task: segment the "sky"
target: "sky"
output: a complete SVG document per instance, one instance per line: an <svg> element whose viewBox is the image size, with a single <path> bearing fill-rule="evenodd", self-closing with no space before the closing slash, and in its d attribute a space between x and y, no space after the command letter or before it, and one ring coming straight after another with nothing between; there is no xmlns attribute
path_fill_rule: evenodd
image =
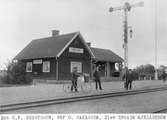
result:
<svg viewBox="0 0 167 120"><path fill-rule="evenodd" d="M62 34L79 31L87 42L91 42L92 46L111 50L120 56L124 58L124 51L122 47L123 43L123 22L124 18L123 11L119 11L109 12L109 7L114 7L123 6L125 2L129 2L130 4L134 4L139 2L142 0L0 0L0 64L0 68L3 68L5 64L9 60L15 56L29 43L34 39L36 39L51 36L51 30L59 30L61 35ZM128 43L129 49L128 53L129 61L129 67L132 68L144 64L151 64L155 65L155 25L157 25L157 60L157 66L162 65L167 65L167 15L165 11L167 11L167 0L157 0L157 14L156 18L157 20L157 24L155 24L155 0L143 0L145 6L141 7L132 8L128 15L128 24L132 27L133 35L131 39L129 37Z"/></svg>

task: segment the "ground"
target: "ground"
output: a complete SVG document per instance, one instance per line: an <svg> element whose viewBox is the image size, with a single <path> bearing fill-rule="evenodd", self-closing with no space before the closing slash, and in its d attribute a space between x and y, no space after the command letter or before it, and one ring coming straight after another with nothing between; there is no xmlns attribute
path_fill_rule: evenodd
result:
<svg viewBox="0 0 167 120"><path fill-rule="evenodd" d="M54 105L36 108L27 109L8 112L11 113L60 113L77 112L81 113L85 112L87 113L91 112L100 113L102 112L107 113L105 112L117 113L124 112L122 113L141 112L149 112L155 109L159 109L162 107L167 107L167 106L163 106L165 105L167 100L166 95L167 97L166 91L160 91L162 92L149 93L119 97L110 98L102 99L87 101L72 103L68 104ZM62 88L62 84L41 84L28 86L14 87L4 87L0 88L0 105L4 105L23 102L27 102L41 100L58 99L71 97L88 95L101 94L112 92L112 93L120 91L125 91L124 87L123 86L123 81L119 81L115 82L103 82L102 85L104 90L95 90L95 85L96 84L92 83L93 90L89 93L85 93L81 92L77 93L68 93L64 92ZM160 80L154 81L156 80L147 80L145 81L134 81L133 84L133 89L140 89L153 87L158 86L162 86L167 85L167 81L165 83Z"/></svg>
<svg viewBox="0 0 167 120"><path fill-rule="evenodd" d="M23 109L13 111L5 112L8 113L25 113L36 113L34 114L41 113L149 113L154 112L163 108L167 108L167 91L160 91L158 92L154 92L141 94L131 95L126 96L116 97L101 99L92 100L77 102L61 104L56 105L52 105L40 107L31 108Z"/></svg>

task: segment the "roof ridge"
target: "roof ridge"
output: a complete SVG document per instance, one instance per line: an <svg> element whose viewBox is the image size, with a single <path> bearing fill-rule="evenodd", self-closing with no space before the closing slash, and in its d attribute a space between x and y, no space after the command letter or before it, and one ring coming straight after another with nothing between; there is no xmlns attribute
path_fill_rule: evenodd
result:
<svg viewBox="0 0 167 120"><path fill-rule="evenodd" d="M59 37L71 34L75 34L74 35L79 33L81 32L78 31L74 32L66 33L55 36L44 37L42 38L32 39L32 41L41 40L45 39L46 41L46 39Z"/></svg>
<svg viewBox="0 0 167 120"><path fill-rule="evenodd" d="M109 49L104 48L106 49L103 48L91 47L92 48L104 50L108 50L113 51Z"/></svg>
<svg viewBox="0 0 167 120"><path fill-rule="evenodd" d="M120 59L124 59L113 51L109 49L109 51L110 51L116 55L116 56L122 58Z"/></svg>
<svg viewBox="0 0 167 120"><path fill-rule="evenodd" d="M110 49L105 49L101 48L91 47L92 48L104 50L107 50L113 52L115 54L117 53L114 52Z"/></svg>
<svg viewBox="0 0 167 120"><path fill-rule="evenodd" d="M114 52L112 50L108 49L98 48L92 47L90 48L95 49L96 52L96 48L98 50L103 50L105 52L106 51L110 52L115 56L123 60L123 58L122 57L118 55Z"/></svg>
<svg viewBox="0 0 167 120"><path fill-rule="evenodd" d="M33 40L31 40L29 44L21 50L22 51L18 53L15 57L15 59L23 59L36 58L36 56L40 58L40 57L44 57L44 56L48 57L52 56L56 57L59 52L65 45L66 44L74 37L80 33L78 32L71 32L73 33L68 33L60 35L56 37L53 36L49 37L42 38ZM51 47L48 47L49 46Z"/></svg>

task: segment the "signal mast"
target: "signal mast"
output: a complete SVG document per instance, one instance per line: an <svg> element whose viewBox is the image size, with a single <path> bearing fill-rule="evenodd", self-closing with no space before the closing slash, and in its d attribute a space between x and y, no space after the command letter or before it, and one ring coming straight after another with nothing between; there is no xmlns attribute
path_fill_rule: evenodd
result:
<svg viewBox="0 0 167 120"><path fill-rule="evenodd" d="M124 20L123 24L124 22L123 28L124 26L124 41L123 45L124 51L124 65L125 63L124 67L127 68L128 68L128 28L132 28L130 26L128 26L128 11L129 13L131 9L135 7L142 7L144 4L144 2L140 2L135 4L129 4L128 2L124 2L126 3L122 6L118 7L111 7L109 8L109 12L113 12L119 10L123 10L124 12ZM131 36L130 34L131 37L132 35L132 29L130 31Z"/></svg>

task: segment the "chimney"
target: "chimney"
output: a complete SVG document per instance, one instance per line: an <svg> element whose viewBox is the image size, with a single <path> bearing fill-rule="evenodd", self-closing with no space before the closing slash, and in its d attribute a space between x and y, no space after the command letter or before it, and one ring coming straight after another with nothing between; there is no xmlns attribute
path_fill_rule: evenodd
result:
<svg viewBox="0 0 167 120"><path fill-rule="evenodd" d="M52 30L52 36L58 36L59 34L59 30Z"/></svg>
<svg viewBox="0 0 167 120"><path fill-rule="evenodd" d="M91 42L87 42L87 44L90 48L91 46Z"/></svg>

